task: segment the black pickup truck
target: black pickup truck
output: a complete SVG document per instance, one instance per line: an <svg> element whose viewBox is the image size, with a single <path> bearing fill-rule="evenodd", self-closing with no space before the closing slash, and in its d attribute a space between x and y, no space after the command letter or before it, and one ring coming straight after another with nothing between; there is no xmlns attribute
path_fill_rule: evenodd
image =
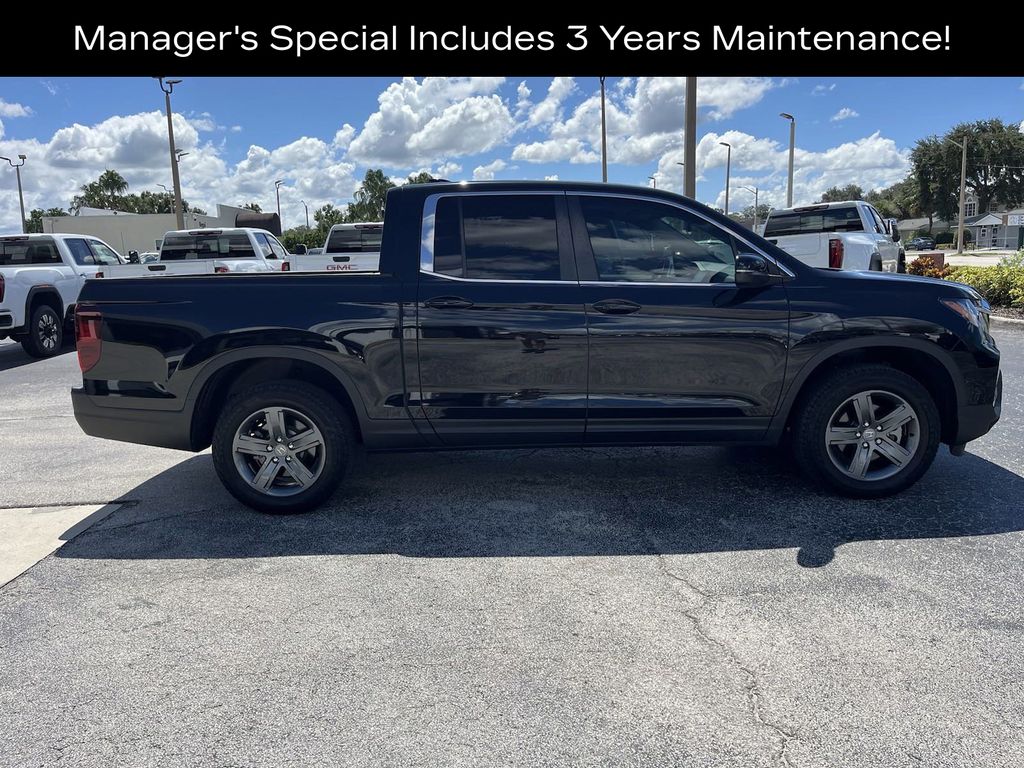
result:
<svg viewBox="0 0 1024 768"><path fill-rule="evenodd" d="M194 451L212 446L215 471L237 499L259 510L281 512L305 510L324 501L340 484L353 451L603 445L791 443L798 463L812 479L840 493L870 498L899 491L922 477L943 441L956 455L998 421L1001 396L999 353L989 331L988 305L969 287L925 278L810 268L731 220L687 198L646 188L575 183L490 182L408 185L389 192L378 274L278 273L90 280L81 293L76 325L83 386L72 393L77 422L90 435Z"/></svg>

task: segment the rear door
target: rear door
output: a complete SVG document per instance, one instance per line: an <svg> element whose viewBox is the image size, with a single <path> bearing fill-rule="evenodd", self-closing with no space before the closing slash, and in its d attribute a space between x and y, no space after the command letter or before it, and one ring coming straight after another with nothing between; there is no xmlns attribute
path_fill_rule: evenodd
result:
<svg viewBox="0 0 1024 768"><path fill-rule="evenodd" d="M424 211L417 307L418 331L418 369L410 374L410 392L444 445L581 444L585 425L587 389L587 342L586 317L576 276L564 192L546 193L454 193L429 196Z"/></svg>
<svg viewBox="0 0 1024 768"><path fill-rule="evenodd" d="M789 312L781 268L774 266L781 278L766 287L738 289L735 283L735 259L741 253L756 253L754 247L698 213L667 201L594 194L570 195L568 200L589 332L589 391L586 442L599 443L711 442L758 439L765 431L779 399L786 366Z"/></svg>

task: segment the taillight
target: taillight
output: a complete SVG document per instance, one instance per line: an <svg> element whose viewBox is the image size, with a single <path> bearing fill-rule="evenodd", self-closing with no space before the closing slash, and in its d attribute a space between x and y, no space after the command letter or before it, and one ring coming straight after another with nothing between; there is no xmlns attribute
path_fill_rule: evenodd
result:
<svg viewBox="0 0 1024 768"><path fill-rule="evenodd" d="M0 301L4 300L5 290L5 282L4 277L0 274Z"/></svg>
<svg viewBox="0 0 1024 768"><path fill-rule="evenodd" d="M101 271L99 271L95 273L94 277L97 278L103 278L105 274Z"/></svg>
<svg viewBox="0 0 1024 768"><path fill-rule="evenodd" d="M227 267L223 266L215 266L214 272L219 274L224 273L228 273L229 269Z"/></svg>
<svg viewBox="0 0 1024 768"><path fill-rule="evenodd" d="M290 271L291 267L290 262L286 261L282 263L282 271Z"/></svg>
<svg viewBox="0 0 1024 768"><path fill-rule="evenodd" d="M75 315L76 341L78 358L81 371L85 373L97 364L100 358L102 349L101 328L102 318L100 312L78 311Z"/></svg>
<svg viewBox="0 0 1024 768"><path fill-rule="evenodd" d="M842 240L838 238L829 238L828 263L829 268L837 269L841 269L843 265L844 253L844 245Z"/></svg>

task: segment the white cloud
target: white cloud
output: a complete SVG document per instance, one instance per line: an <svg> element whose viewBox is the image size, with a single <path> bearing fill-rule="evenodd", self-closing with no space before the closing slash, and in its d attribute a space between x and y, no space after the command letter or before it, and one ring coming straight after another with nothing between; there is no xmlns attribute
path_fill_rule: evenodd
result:
<svg viewBox="0 0 1024 768"><path fill-rule="evenodd" d="M560 180L558 174L554 174L550 175L546 175L544 178L545 181L556 181Z"/></svg>
<svg viewBox="0 0 1024 768"><path fill-rule="evenodd" d="M0 117L11 118L27 117L32 115L33 111L31 108L15 102L7 102L2 98L0 98Z"/></svg>
<svg viewBox="0 0 1024 768"><path fill-rule="evenodd" d="M837 84L833 82L829 85L819 84L812 89L811 94L815 96L822 95L831 92L835 90Z"/></svg>
<svg viewBox="0 0 1024 768"><path fill-rule="evenodd" d="M229 130L233 133L240 133L243 129L241 125L232 125Z"/></svg>
<svg viewBox="0 0 1024 768"><path fill-rule="evenodd" d="M352 125L345 123L335 134L332 143L334 147L340 150L348 150L357 130Z"/></svg>
<svg viewBox="0 0 1024 768"><path fill-rule="evenodd" d="M429 77L419 81L411 77L392 84L378 97L378 110L369 117L349 145L348 156L357 161L404 169L446 158L463 156L487 151L506 139L514 129L514 121L507 104L495 93L504 80L500 78L451 78Z"/></svg>
<svg viewBox="0 0 1024 768"><path fill-rule="evenodd" d="M475 167L473 171L473 180L494 180L495 174L507 168L507 163L503 160L499 158L487 164Z"/></svg>
<svg viewBox="0 0 1024 768"><path fill-rule="evenodd" d="M212 132L218 129L218 126L212 115L208 112L203 112L189 115L189 120L191 124L197 131L206 132Z"/></svg>
<svg viewBox="0 0 1024 768"><path fill-rule="evenodd" d="M527 127L534 127L549 124L561 118L562 105L577 87L573 77L554 77L551 82L545 98L530 110L527 122Z"/></svg>
<svg viewBox="0 0 1024 768"><path fill-rule="evenodd" d="M0 120L0 139L3 139L4 133L5 132L4 125L2 120Z"/></svg>
<svg viewBox="0 0 1024 768"><path fill-rule="evenodd" d="M525 81L521 81L517 87L516 91L517 95L516 110L515 114L516 118L520 118L527 114L533 105L530 99L532 92Z"/></svg>
<svg viewBox="0 0 1024 768"><path fill-rule="evenodd" d="M830 122L838 122L853 118L859 117L859 113L848 107L843 107L830 118Z"/></svg>
<svg viewBox="0 0 1024 768"><path fill-rule="evenodd" d="M58 85L52 81L42 80L39 84L48 92L50 96L55 96L60 90Z"/></svg>
<svg viewBox="0 0 1024 768"><path fill-rule="evenodd" d="M572 163L586 163L599 161L600 156L587 148L581 140L573 138L551 139L543 141L517 145L513 151L511 159L531 163L548 163L568 161Z"/></svg>

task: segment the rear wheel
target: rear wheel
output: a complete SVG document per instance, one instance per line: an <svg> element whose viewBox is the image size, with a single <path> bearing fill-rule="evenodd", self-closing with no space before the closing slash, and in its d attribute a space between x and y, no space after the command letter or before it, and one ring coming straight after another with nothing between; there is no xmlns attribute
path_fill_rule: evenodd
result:
<svg viewBox="0 0 1024 768"><path fill-rule="evenodd" d="M33 310L28 326L26 335L21 342L26 353L33 357L40 358L50 357L57 354L61 350L64 336L62 320L56 311L49 305L40 305Z"/></svg>
<svg viewBox="0 0 1024 768"><path fill-rule="evenodd" d="M939 413L929 393L917 380L898 370L882 365L865 365L839 370L817 384L800 409L794 427L794 449L801 469L820 484L846 495L868 498L889 495L909 487L927 471L936 455L941 427Z"/></svg>
<svg viewBox="0 0 1024 768"><path fill-rule="evenodd" d="M309 510L324 502L338 487L350 462L354 433L342 408L323 390L300 381L285 381L256 385L238 394L229 401L215 427L212 452L216 471L229 492L246 505L264 512L291 513Z"/></svg>

